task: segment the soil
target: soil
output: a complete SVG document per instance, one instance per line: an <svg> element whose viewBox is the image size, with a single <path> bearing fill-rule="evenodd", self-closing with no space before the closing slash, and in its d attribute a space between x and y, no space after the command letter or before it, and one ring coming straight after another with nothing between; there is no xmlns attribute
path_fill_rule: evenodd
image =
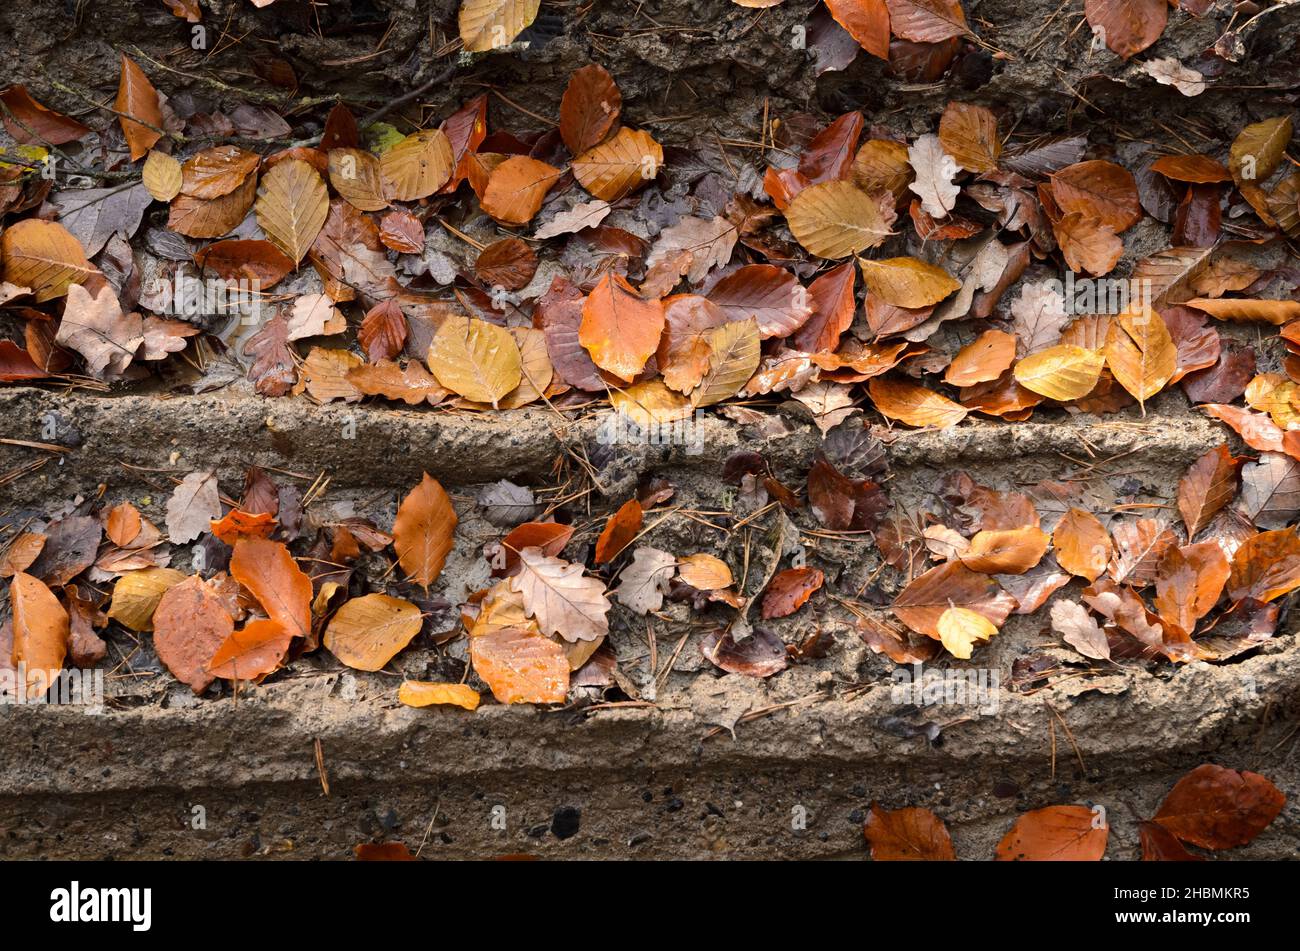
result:
<svg viewBox="0 0 1300 951"><path fill-rule="evenodd" d="M1228 857L1282 859L1300 854L1300 654L1293 615L1266 647L1238 662L1093 670L1060 644L1042 616L1016 617L968 666L997 670L1003 683L996 715L898 702L890 688L895 665L866 647L831 601L770 626L791 645L821 629L835 636L831 651L765 681L720 673L698 651L708 623L677 602L652 636L620 619L611 634L627 699L547 710L486 704L474 714L404 708L394 698L399 678L460 679L465 663L464 641L436 642L458 622L450 607L382 674L346 670L327 654L305 656L253 692L195 697L161 668L147 637L114 636L106 663L108 704L99 715L58 707L0 706L0 857L345 858L359 842L400 839L426 857L863 857L862 821L869 802L932 807L949 825L959 857L987 858L1018 812L1063 801L1101 804L1112 826L1108 859L1137 858L1137 826L1181 774L1205 761L1263 773L1288 794L1288 806L1263 836ZM356 513L389 526L399 499L427 471L449 488L461 518L457 546L435 593L451 607L488 578L480 547L500 534L473 504L482 487L503 478L550 493L583 455L600 459L595 491L568 509L588 542L643 477L663 477L677 487L671 505L714 515L666 518L641 540L668 551L753 551L746 594L759 590L782 516L747 523L719 469L736 450L760 451L786 485L800 485L820 441L805 415L781 406L782 426L757 429L709 416L699 456L678 447L627 446L596 452L597 416L530 409L498 415L260 399L241 379L207 393L155 384L98 392L8 387L0 390L0 438L61 444L63 454L0 442L0 473L39 466L0 486L0 516L7 523L45 516L80 497L132 502L160 525L172 475L213 468L229 495L254 463L305 489L323 474L331 480L324 500L308 509L309 526ZM968 48L952 81L906 82L864 54L847 70L816 76L806 52L790 44L815 4L790 0L761 14L720 0L545 3L530 45L466 60L452 81L432 89L406 117L437 119L490 84L492 120L522 131L543 126L517 109L553 116L571 70L594 60L615 73L628 119L672 145L757 142L765 115L812 114L820 123L849 108L908 136L931 130L949 98L986 104L1012 119L1017 136L1077 131L1127 164L1186 136L1229 139L1245 122L1295 109L1300 82L1300 5L1280 9L1244 38L1246 54L1190 100L1104 50L1092 53L1079 5L1037 0L966 3L968 16L991 49ZM138 60L168 93L209 105L264 100L293 117L306 97L341 96L361 115L441 71L454 0L372 0L315 6L284 0L260 11L242 0L203 0L208 50L191 49L191 30L160 2L34 0L0 8L0 70L50 106L76 115L114 94L119 47L170 65L172 73ZM1137 409L1099 417L1046 412L1023 424L971 421L941 432L887 433L891 496L898 511L914 511L954 469L1001 490L1069 476L1167 506L1188 463L1230 436L1172 391ZM830 584L856 591L880 566L873 543L818 537L804 519L794 529ZM1221 22L1177 13L1151 55L1197 62L1220 35ZM1049 658L1067 675L1017 684L1014 661ZM1127 234L1125 264L1165 244L1164 230ZM262 80L276 59L290 64L300 85L294 94ZM758 150L734 145L728 155L761 168ZM186 566L192 553L178 546L172 564Z"/></svg>

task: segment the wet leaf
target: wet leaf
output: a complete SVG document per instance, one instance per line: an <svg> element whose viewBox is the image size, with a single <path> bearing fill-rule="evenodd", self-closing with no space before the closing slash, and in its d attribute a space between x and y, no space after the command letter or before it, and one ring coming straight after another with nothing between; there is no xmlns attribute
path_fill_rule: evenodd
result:
<svg viewBox="0 0 1300 951"><path fill-rule="evenodd" d="M865 51L888 62L890 31L889 11L884 0L827 0L826 5L831 15Z"/></svg>
<svg viewBox="0 0 1300 951"><path fill-rule="evenodd" d="M1084 8L1088 23L1101 37L1109 49L1126 59L1154 44L1161 37L1167 23L1168 9L1162 0L1085 0Z"/></svg>
<svg viewBox="0 0 1300 951"><path fill-rule="evenodd" d="M914 807L887 810L872 801L864 829L873 861L956 861L956 855L946 825L929 809Z"/></svg>

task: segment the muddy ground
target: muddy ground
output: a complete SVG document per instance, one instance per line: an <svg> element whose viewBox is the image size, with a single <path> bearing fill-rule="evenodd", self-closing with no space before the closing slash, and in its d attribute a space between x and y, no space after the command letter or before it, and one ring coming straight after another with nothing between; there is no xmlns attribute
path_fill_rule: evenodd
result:
<svg viewBox="0 0 1300 951"><path fill-rule="evenodd" d="M836 636L831 650L766 682L719 674L697 648L709 622L676 603L654 632L616 626L610 638L626 681L618 703L547 711L487 704L475 714L402 708L393 692L400 678L459 679L464 641L438 647L436 634L457 622L450 609L381 675L346 671L327 655L304 658L253 693L196 700L162 670L147 641L117 636L110 645L107 708L100 716L53 708L0 707L0 854L9 857L347 857L358 842L400 839L427 857L488 857L519 852L552 857L863 857L862 817L869 802L932 807L950 826L959 857L987 858L1018 812L1060 802L1101 803L1112 825L1108 859L1137 857L1136 817L1150 815L1176 778L1205 760L1264 773L1289 795L1289 806L1263 836L1227 857L1292 858L1300 848L1300 688L1294 615L1270 645L1238 663L1093 670L1058 646L1043 617L1017 618L972 663L1002 674L997 714L911 706L890 696L891 663L862 644L843 613L827 600L772 627L791 644L822 628ZM629 119L674 146L722 140L732 161L754 163L763 116L809 113L822 122L849 108L908 136L931 130L948 98L984 103L1011 117L1016 137L1079 131L1129 165L1176 141L1229 139L1246 122L1294 109L1300 82L1300 4L1269 17L1243 39L1246 54L1194 100L1155 83L1107 51L1091 52L1079 2L968 2L967 15L991 49L968 48L953 77L936 83L894 76L864 53L846 70L816 76L808 53L790 44L815 4L791 0L760 15L722 0L544 4L531 46L465 62L453 81L429 90L409 116L435 121L490 84L492 121L520 131L542 127L509 103L552 116L571 70L595 60L615 73ZM482 486L505 477L550 497L595 442L596 418L527 410L501 416L259 399L239 380L209 393L184 393L160 384L102 392L0 389L0 437L62 444L63 454L0 444L0 473L32 467L0 486L5 519L52 513L78 496L131 501L160 525L171 476L214 467L227 494L235 494L249 464L305 487L325 473L331 487L309 516L321 522L355 513L389 525L399 499L427 470L449 488L462 520L439 594L452 606L487 578L479 546L499 534L473 506ZM361 115L442 70L455 3L388 0L310 6L283 0L260 12L243 0L203 2L210 49L190 49L191 30L157 2L34 2L0 8L0 74L73 115L113 95L117 48L135 49L173 71L142 63L162 89L214 104L250 99L274 103L292 118L305 97L341 96ZM1171 391L1147 406L1101 418L1048 412L1025 424L969 421L947 432L890 434L891 496L903 511L920 504L945 473L959 468L1000 489L1086 474L1098 494L1121 482L1134 498L1167 504L1187 463L1229 436ZM747 594L759 587L776 517L735 528L735 491L718 480L721 463L738 448L762 451L781 480L799 485L819 440L808 421L783 407L784 426L757 431L711 416L700 456L658 447L620 447L599 471L596 490L568 509L588 543L640 479L657 475L677 486L671 505L705 515L664 519L642 541L670 551L754 550ZM822 538L793 527L830 583L856 591L880 565L872 543ZM1227 20L1176 13L1151 54L1199 64ZM1052 681L1013 682L1012 663L1036 655L1075 665ZM1135 227L1126 237L1128 261L1163 246L1166 234ZM264 81L278 59L290 64L301 86L295 94Z"/></svg>

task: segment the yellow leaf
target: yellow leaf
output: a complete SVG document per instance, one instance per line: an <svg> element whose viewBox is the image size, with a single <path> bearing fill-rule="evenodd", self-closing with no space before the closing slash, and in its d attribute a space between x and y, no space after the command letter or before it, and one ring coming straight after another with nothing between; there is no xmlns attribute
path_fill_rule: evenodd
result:
<svg viewBox="0 0 1300 951"><path fill-rule="evenodd" d="M1059 344L1024 358L1014 367L1014 377L1018 383L1031 391L1055 400L1068 401L1086 396L1095 387L1105 360L1102 351L1086 349L1068 344Z"/></svg>
<svg viewBox="0 0 1300 951"><path fill-rule="evenodd" d="M541 0L463 0L458 17L460 35L467 52L485 52L507 46L536 19Z"/></svg>
<svg viewBox="0 0 1300 951"><path fill-rule="evenodd" d="M496 409L500 400L519 386L522 378L522 363L518 344L507 329L462 315L449 315L438 330L430 347L428 357L429 367L442 386L470 400L490 404Z"/></svg>
<svg viewBox="0 0 1300 951"><path fill-rule="evenodd" d="M624 415L637 426L644 429L691 417L694 410L693 404L684 396L669 389L661 379L654 379L611 392L610 399L616 411Z"/></svg>
<svg viewBox="0 0 1300 951"><path fill-rule="evenodd" d="M180 193L182 182L182 172L180 163L170 155L151 149L142 168L142 180L146 189L155 200L169 202Z"/></svg>
<svg viewBox="0 0 1300 951"><path fill-rule="evenodd" d="M83 283L90 277L99 273L89 262L80 243L62 224L29 217L6 228L0 241L4 280L17 286L30 288L38 303L65 295L70 285Z"/></svg>
<svg viewBox="0 0 1300 951"><path fill-rule="evenodd" d="M334 615L324 633L323 645L343 663L356 670L379 671L419 633L422 623L421 610L411 602L378 593L373 593L345 602Z"/></svg>
<svg viewBox="0 0 1300 951"><path fill-rule="evenodd" d="M878 246L891 233L890 226L894 219L893 209L848 181L829 181L804 188L793 198L785 212L790 230L805 250L819 258L838 259Z"/></svg>
<svg viewBox="0 0 1300 951"><path fill-rule="evenodd" d="M937 626L941 641L946 649L955 657L961 659L970 659L974 643L987 641L999 632L997 628L986 616L967 608L953 606L946 609L938 619Z"/></svg>
<svg viewBox="0 0 1300 951"><path fill-rule="evenodd" d="M966 408L934 391L905 381L880 377L875 377L868 382L868 391L877 409L886 416L916 427L932 427L943 428L960 422L967 414Z"/></svg>
<svg viewBox="0 0 1300 951"><path fill-rule="evenodd" d="M1163 317L1151 308L1147 307L1139 310L1130 310L1111 318L1105 345L1105 360L1116 381L1138 401L1144 412L1144 401L1159 392L1173 376L1177 367L1177 350Z"/></svg>
<svg viewBox="0 0 1300 951"><path fill-rule="evenodd" d="M465 684L442 683L421 681L405 681L399 686L398 699L404 704L414 707L424 707L434 705L454 705L472 711L478 707L481 699L477 691Z"/></svg>
<svg viewBox="0 0 1300 951"><path fill-rule="evenodd" d="M187 576L182 572L169 568L154 567L128 572L122 575L114 586L111 604L108 613L109 617L136 632L152 630L152 617L163 595L174 586L185 580Z"/></svg>
<svg viewBox="0 0 1300 951"><path fill-rule="evenodd" d="M391 200L411 201L431 195L449 180L455 164L449 139L442 131L434 129L413 133L391 147L379 158L385 196Z"/></svg>
<svg viewBox="0 0 1300 951"><path fill-rule="evenodd" d="M692 394L692 402L696 407L713 405L734 395L747 383L758 367L761 355L761 342L757 321L753 317L743 321L731 321L708 332L708 342L710 347L709 368L700 384Z"/></svg>
<svg viewBox="0 0 1300 951"><path fill-rule="evenodd" d="M1187 302L1187 306L1193 307L1221 320L1252 322L1262 322L1278 325L1300 318L1300 301L1217 298L1218 299L1195 298Z"/></svg>
<svg viewBox="0 0 1300 951"><path fill-rule="evenodd" d="M390 202L383 195L384 189L379 158L367 151L350 148L339 148L328 151L328 166L330 182L338 193L348 202L360 211L376 211L386 208Z"/></svg>
<svg viewBox="0 0 1300 951"><path fill-rule="evenodd" d="M1245 126L1231 145L1229 157L1229 169L1236 183L1261 183L1270 178L1280 163L1293 133L1293 126L1289 116L1278 116Z"/></svg>
<svg viewBox="0 0 1300 951"><path fill-rule="evenodd" d="M962 284L940 267L912 257L899 257L882 260L857 259L870 293L887 303L898 307L921 308L937 303L959 288Z"/></svg>
<svg viewBox="0 0 1300 951"><path fill-rule="evenodd" d="M701 591L712 591L729 587L733 582L733 575L728 565L720 559L707 553L696 553L681 559L679 563L679 575L684 582Z"/></svg>
<svg viewBox="0 0 1300 951"><path fill-rule="evenodd" d="M328 192L319 174L313 166L303 160L290 159L276 163L262 178L255 207L258 222L270 240L297 264L304 258L325 222L329 208Z"/></svg>

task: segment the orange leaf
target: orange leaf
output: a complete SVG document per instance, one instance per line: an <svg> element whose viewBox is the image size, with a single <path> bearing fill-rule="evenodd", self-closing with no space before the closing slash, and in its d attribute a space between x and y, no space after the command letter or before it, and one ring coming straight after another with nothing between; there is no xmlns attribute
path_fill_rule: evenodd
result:
<svg viewBox="0 0 1300 951"><path fill-rule="evenodd" d="M491 171L481 202L483 211L502 223L517 225L527 224L539 210L547 194L562 174L560 170L544 162L524 156L512 156Z"/></svg>
<svg viewBox="0 0 1300 951"><path fill-rule="evenodd" d="M510 576L518 572L520 564L519 552L524 548L537 547L546 555L553 557L558 556L575 532L573 526L554 522L526 522L517 526L506 535L501 544L504 554L504 564L499 567L494 567L493 576Z"/></svg>
<svg viewBox="0 0 1300 951"><path fill-rule="evenodd" d="M607 272L588 296L582 310L579 341L596 365L623 380L630 383L644 368L647 360L657 349L665 322L663 302L659 300L645 300L620 276Z"/></svg>
<svg viewBox="0 0 1300 951"><path fill-rule="evenodd" d="M1037 527L1029 526L1007 530L980 531L972 538L969 549L960 554L961 561L970 569L988 574L1023 574L1038 564L1050 545L1050 536Z"/></svg>
<svg viewBox="0 0 1300 951"><path fill-rule="evenodd" d="M611 561L635 538L643 523L643 510L639 501L634 498L622 505L618 511L610 516L595 546L595 563L604 564Z"/></svg>
<svg viewBox="0 0 1300 951"><path fill-rule="evenodd" d="M1209 451L1196 460L1180 480L1178 485L1177 502L1189 539L1193 539L1209 523L1211 519L1233 499L1237 492L1238 475L1243 459L1232 456L1225 443Z"/></svg>
<svg viewBox="0 0 1300 951"><path fill-rule="evenodd" d="M1102 35L1106 44L1112 51L1126 59L1154 44L1160 37L1167 23L1168 9L1165 0L1085 0L1085 15L1090 26L1104 31Z"/></svg>
<svg viewBox="0 0 1300 951"><path fill-rule="evenodd" d="M1105 852L1109 831L1103 814L1081 805L1056 805L1025 813L1019 818L997 846L996 858L1000 861L1100 861Z"/></svg>
<svg viewBox="0 0 1300 951"><path fill-rule="evenodd" d="M912 426L944 428L954 425L964 419L967 414L966 408L929 389L901 380L876 377L868 381L868 391L875 406L884 415Z"/></svg>
<svg viewBox="0 0 1300 951"><path fill-rule="evenodd" d="M25 698L36 699L44 695L61 671L69 647L70 623L67 611L44 582L22 571L13 576L10 589L10 602L13 626L12 663L14 668L25 664Z"/></svg>
<svg viewBox="0 0 1300 951"><path fill-rule="evenodd" d="M268 538L278 525L275 517L266 513L248 513L234 508L219 520L213 519L210 523L212 533L225 544L233 546L242 538Z"/></svg>
<svg viewBox="0 0 1300 951"><path fill-rule="evenodd" d="M1074 212L1094 217L1114 232L1121 233L1142 218L1135 177L1126 169L1112 162L1101 160L1091 160L1068 165L1051 176L1051 197L1064 216Z"/></svg>
<svg viewBox="0 0 1300 951"><path fill-rule="evenodd" d="M988 330L958 352L945 372L944 381L954 386L965 387L996 380L1010 367L1015 358L1016 344L1016 335L996 330Z"/></svg>
<svg viewBox="0 0 1300 951"><path fill-rule="evenodd" d="M399 686L398 697L399 701L411 707L424 707L434 705L454 705L472 711L478 707L481 699L477 691L465 684L442 683L419 681L405 681Z"/></svg>
<svg viewBox="0 0 1300 951"><path fill-rule="evenodd" d="M1235 552L1228 582L1228 595L1236 602L1248 597L1260 601L1271 601L1300 587L1300 538L1293 527L1258 534L1246 540Z"/></svg>
<svg viewBox="0 0 1300 951"><path fill-rule="evenodd" d="M120 76L118 93L114 104L133 162L144 157L161 136L163 120L157 91L137 64L124 54L120 54Z"/></svg>
<svg viewBox="0 0 1300 951"><path fill-rule="evenodd" d="M400 505L393 526L394 545L400 564L410 578L427 589L439 576L448 555L454 545L454 534L458 520L449 498L438 481L424 473L421 484L411 491Z"/></svg>
<svg viewBox="0 0 1300 951"><path fill-rule="evenodd" d="M1069 573L1093 582L1104 573L1112 555L1112 547L1110 537L1105 528L1093 514L1076 508L1071 508L1057 524L1053 536L1058 564Z"/></svg>
<svg viewBox="0 0 1300 951"><path fill-rule="evenodd" d="M841 25L864 50L882 60L889 60L890 25L888 9L884 0L826 0L827 7L835 21Z"/></svg>
<svg viewBox="0 0 1300 951"><path fill-rule="evenodd" d="M308 637L311 632L311 613L312 587L310 579L300 569L284 544L260 538L240 538L235 544L230 563L230 574L255 597L270 618L277 623L288 637Z"/></svg>
<svg viewBox="0 0 1300 951"><path fill-rule="evenodd" d="M505 628L470 638L471 659L475 671L489 687L497 700L502 703L560 703L566 699L569 683L569 665L562 647L554 641L537 633L517 628Z"/></svg>
<svg viewBox="0 0 1300 951"><path fill-rule="evenodd" d="M216 677L232 680L256 680L276 670L282 663L293 637L276 620L258 619L249 623L241 630L233 631L217 650L209 663L209 672Z"/></svg>
<svg viewBox="0 0 1300 951"><path fill-rule="evenodd" d="M870 845L872 858L876 861L956 861L956 855L948 832L942 820L928 809L914 807L886 810L873 801L864 827L865 837Z"/></svg>
<svg viewBox="0 0 1300 951"><path fill-rule="evenodd" d="M59 146L81 138L89 133L89 128L76 120L47 108L32 98L23 84L14 84L0 93L0 100L8 110L0 113L0 118L16 143Z"/></svg>
<svg viewBox="0 0 1300 951"><path fill-rule="evenodd" d="M896 617L912 629L936 640L940 639L938 620L949 607L963 607L981 614L999 628L1015 607L1016 600L987 575L972 571L959 561L951 561L932 569L915 578L896 598L891 608Z"/></svg>

